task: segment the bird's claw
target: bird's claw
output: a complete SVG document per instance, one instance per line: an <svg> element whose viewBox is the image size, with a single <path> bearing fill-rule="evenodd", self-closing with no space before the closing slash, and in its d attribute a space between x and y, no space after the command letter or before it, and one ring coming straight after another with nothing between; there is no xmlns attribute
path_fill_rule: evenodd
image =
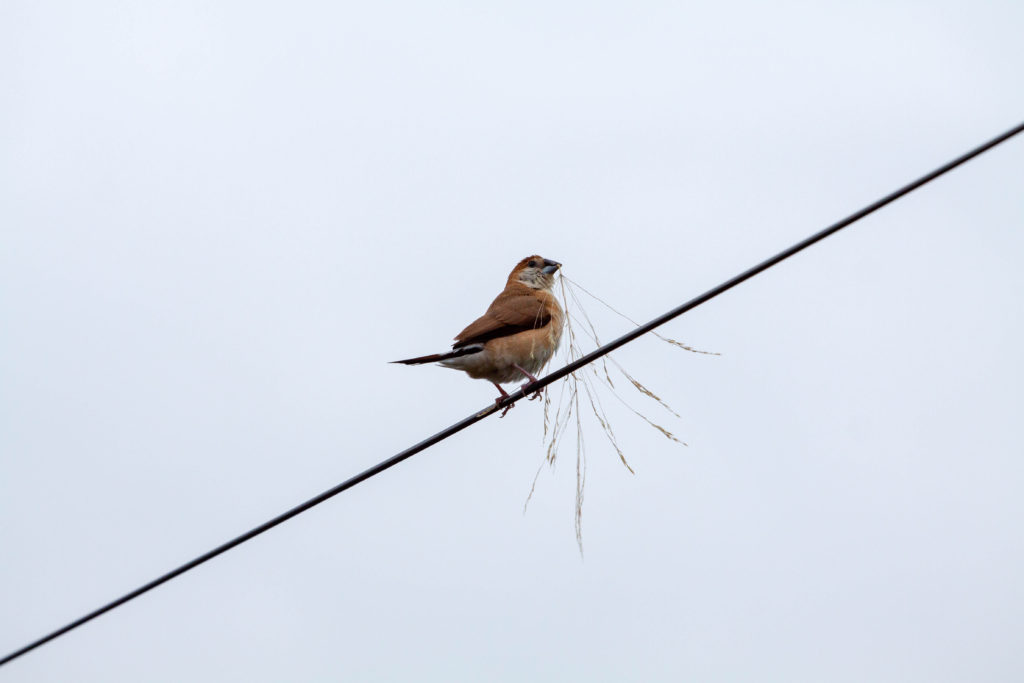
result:
<svg viewBox="0 0 1024 683"><path fill-rule="evenodd" d="M531 396L530 395L528 400L537 400L543 398L544 387L534 390ZM531 393L531 388L536 384L536 380L532 382L529 382L522 387L522 390L525 396L526 395Z"/></svg>
<svg viewBox="0 0 1024 683"><path fill-rule="evenodd" d="M500 415L499 414L499 418L503 418L514 406L514 403L510 403L504 407ZM503 400L509 396L506 394L495 399L496 405L501 409Z"/></svg>

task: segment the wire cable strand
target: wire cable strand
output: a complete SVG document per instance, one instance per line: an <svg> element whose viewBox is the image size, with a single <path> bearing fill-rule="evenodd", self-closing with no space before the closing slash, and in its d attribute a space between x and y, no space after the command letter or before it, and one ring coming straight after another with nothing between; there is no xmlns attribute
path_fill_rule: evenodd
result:
<svg viewBox="0 0 1024 683"><path fill-rule="evenodd" d="M440 442L525 397L526 393L521 387L499 403L494 403L370 468L244 533L50 633L14 651L0 659L1 666L82 625L306 511ZM1016 135L1024 131L1024 122L986 142L865 207L664 314L547 375L528 387L532 391L545 387L671 320L721 294L859 220Z"/></svg>

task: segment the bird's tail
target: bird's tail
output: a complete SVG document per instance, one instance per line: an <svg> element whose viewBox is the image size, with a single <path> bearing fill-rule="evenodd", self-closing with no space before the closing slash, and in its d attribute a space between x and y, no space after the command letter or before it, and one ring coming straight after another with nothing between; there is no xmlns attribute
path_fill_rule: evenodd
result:
<svg viewBox="0 0 1024 683"><path fill-rule="evenodd" d="M433 354L414 358L392 361L390 362L395 363L410 365L424 364L448 360L471 354L480 352L482 348L478 345L459 348L445 353Z"/></svg>

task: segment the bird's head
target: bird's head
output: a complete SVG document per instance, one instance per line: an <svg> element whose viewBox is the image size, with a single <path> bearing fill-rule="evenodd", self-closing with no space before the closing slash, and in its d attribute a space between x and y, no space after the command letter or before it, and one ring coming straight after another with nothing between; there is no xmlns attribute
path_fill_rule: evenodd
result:
<svg viewBox="0 0 1024 683"><path fill-rule="evenodd" d="M520 282L534 289L550 290L554 282L554 274L562 265L557 262L537 255L533 255L523 259L518 263L509 276L509 282Z"/></svg>

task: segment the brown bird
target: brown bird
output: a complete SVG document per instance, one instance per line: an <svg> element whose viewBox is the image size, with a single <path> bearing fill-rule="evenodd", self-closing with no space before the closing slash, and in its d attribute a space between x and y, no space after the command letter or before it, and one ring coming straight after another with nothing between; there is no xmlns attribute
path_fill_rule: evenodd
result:
<svg viewBox="0 0 1024 683"><path fill-rule="evenodd" d="M535 376L552 357L559 345L564 317L562 309L551 291L555 273L562 264L534 254L520 261L509 275L504 289L494 300L484 314L457 335L451 351L392 362L410 365L438 363L445 367L464 371L472 378L486 379L492 382L501 394L496 403L509 396L500 385L525 378L529 381L524 388L538 380Z"/></svg>

